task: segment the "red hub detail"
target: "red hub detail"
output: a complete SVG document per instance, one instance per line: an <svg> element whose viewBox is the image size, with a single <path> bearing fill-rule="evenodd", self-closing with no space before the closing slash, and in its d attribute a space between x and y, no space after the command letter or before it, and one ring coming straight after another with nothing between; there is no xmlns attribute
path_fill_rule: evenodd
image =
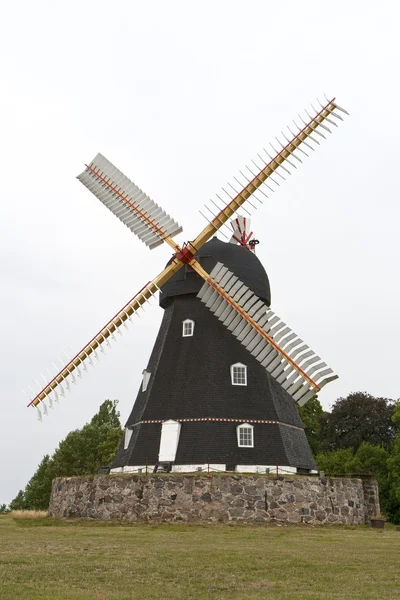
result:
<svg viewBox="0 0 400 600"><path fill-rule="evenodd" d="M187 242L187 244L185 243L180 251L175 254L175 258L179 260L185 264L189 264L194 257L194 253L191 248L190 249Z"/></svg>

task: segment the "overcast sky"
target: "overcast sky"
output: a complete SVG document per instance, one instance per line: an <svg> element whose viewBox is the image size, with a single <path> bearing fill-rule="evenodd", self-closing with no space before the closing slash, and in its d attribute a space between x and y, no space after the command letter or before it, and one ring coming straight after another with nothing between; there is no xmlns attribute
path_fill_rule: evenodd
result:
<svg viewBox="0 0 400 600"><path fill-rule="evenodd" d="M172 253L168 246L150 251L74 178L99 150L169 212L185 229L178 241L193 239L206 222L197 211L304 108L326 93L351 113L252 218L256 236L261 242L256 250L270 277L273 308L341 377L324 389L319 398L326 409L339 397L358 390L393 398L399 397L399 182L398 139L400 134L399 101L399 10L395 1L322 3L317 1L128 1L10 2L2 7L0 120L1 124L1 157L0 252L2 340L1 348L0 503L10 501L27 482L44 454L51 453L68 432L88 421L105 398L119 398L122 422L129 414L163 314L155 302L80 384L40 424L35 410L27 409L24 395L64 351L79 350L140 287L159 272Z"/></svg>

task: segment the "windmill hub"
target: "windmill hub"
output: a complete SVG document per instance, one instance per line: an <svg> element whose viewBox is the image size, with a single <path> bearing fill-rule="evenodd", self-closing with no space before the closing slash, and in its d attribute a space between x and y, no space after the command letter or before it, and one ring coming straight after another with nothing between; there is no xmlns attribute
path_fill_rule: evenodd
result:
<svg viewBox="0 0 400 600"><path fill-rule="evenodd" d="M210 241L205 244L194 256L195 260L209 273L213 270L217 263L222 263L231 271L259 297L269 306L271 302L271 295L269 279L265 269L257 256L246 248L238 244L226 243L214 236ZM198 294L204 281L191 267L189 263L183 268L176 272L160 290L160 307L165 308L169 305L171 298L181 295Z"/></svg>
<svg viewBox="0 0 400 600"><path fill-rule="evenodd" d="M196 251L191 244L191 242L188 242L184 243L181 249L173 255L173 259L174 258L185 264L189 264L193 259Z"/></svg>

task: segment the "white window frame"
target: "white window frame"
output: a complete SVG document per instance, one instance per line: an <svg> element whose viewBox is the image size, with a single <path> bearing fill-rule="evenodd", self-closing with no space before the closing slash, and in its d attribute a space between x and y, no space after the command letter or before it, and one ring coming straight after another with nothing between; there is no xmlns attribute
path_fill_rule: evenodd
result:
<svg viewBox="0 0 400 600"><path fill-rule="evenodd" d="M193 320L189 319L185 319L182 323L182 337L190 337L194 335L195 322ZM185 332L186 328L187 327L185 326L190 324L191 325L189 333Z"/></svg>
<svg viewBox="0 0 400 600"><path fill-rule="evenodd" d="M254 448L254 426L248 423L240 423L242 424L238 425L236 429L237 433L237 439L238 447L245 448ZM251 443L241 443L240 436L241 438L240 433L242 429L250 429L251 431Z"/></svg>
<svg viewBox="0 0 400 600"><path fill-rule="evenodd" d="M127 427L125 428L124 437L124 450L128 449L131 438L132 437L133 429Z"/></svg>
<svg viewBox="0 0 400 600"><path fill-rule="evenodd" d="M148 386L149 381L151 376L151 372L146 371L148 370L143 370L142 375L142 392L145 392Z"/></svg>
<svg viewBox="0 0 400 600"><path fill-rule="evenodd" d="M230 369L231 375L231 381L232 385L243 386L247 386L247 366L241 363L236 363L231 365ZM244 382L240 382L236 381L234 376L235 368L239 368L244 369Z"/></svg>

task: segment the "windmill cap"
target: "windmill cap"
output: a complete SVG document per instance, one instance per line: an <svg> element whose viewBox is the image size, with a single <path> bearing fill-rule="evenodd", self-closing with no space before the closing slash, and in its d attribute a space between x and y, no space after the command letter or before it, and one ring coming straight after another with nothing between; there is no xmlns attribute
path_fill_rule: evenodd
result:
<svg viewBox="0 0 400 600"><path fill-rule="evenodd" d="M271 302L270 286L268 276L262 264L255 254L242 246L223 242L215 236L196 253L195 257L209 274L217 263L221 262L231 271L262 300L269 306ZM189 294L197 294L205 281L189 267L185 265L161 288L160 301L160 306L165 309L173 297Z"/></svg>

